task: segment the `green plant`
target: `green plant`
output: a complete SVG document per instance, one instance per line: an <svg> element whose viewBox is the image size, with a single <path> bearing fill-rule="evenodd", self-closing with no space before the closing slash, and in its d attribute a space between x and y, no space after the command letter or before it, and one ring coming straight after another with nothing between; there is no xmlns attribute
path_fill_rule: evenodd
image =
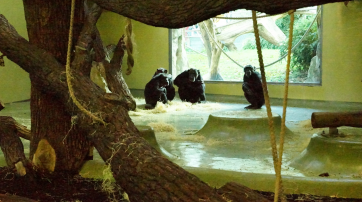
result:
<svg viewBox="0 0 362 202"><path fill-rule="evenodd" d="M298 46L292 53L291 62L291 70L299 72L304 72L304 73L308 70L310 63L311 59L316 55L317 46L319 42L318 35L318 30L317 25L318 24L314 23L311 28L309 32L303 40ZM301 15L297 15L294 22L293 37L293 43L292 41L293 46L300 41L305 33L312 22L315 16ZM279 20L280 22L277 21L278 26L281 26L281 29L284 29L288 24L288 30L289 28L290 17L288 16ZM284 55L287 51L288 45L288 40L281 45L280 50L280 55ZM289 31L285 33L289 38Z"/></svg>

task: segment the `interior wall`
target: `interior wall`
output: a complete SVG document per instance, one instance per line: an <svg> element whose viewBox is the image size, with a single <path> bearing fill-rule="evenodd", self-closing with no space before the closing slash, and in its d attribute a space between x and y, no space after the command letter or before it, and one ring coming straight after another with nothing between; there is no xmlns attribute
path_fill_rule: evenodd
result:
<svg viewBox="0 0 362 202"><path fill-rule="evenodd" d="M5 67L0 66L0 100L5 103L25 100L30 99L30 80L27 72L26 72L17 65L11 61L4 57ZM8 19L9 23L13 25L20 35L27 39L28 38L27 33L25 19L24 14L24 10L22 2L15 3L12 1L2 1L0 8L0 14L2 14ZM2 54L0 51L0 55Z"/></svg>
<svg viewBox="0 0 362 202"><path fill-rule="evenodd" d="M146 25L137 21L132 20L132 24L134 36L134 54L135 64L132 73L129 75L123 75L129 87L133 89L144 89L146 84L152 77L157 68L162 67L168 70L169 66L168 51L169 53L168 29L164 28L158 28ZM111 12L104 12L98 22L97 26L99 29L105 45L106 44L112 43L116 44L121 36L125 33L125 18ZM125 56L122 63L123 73L127 69L126 56Z"/></svg>
<svg viewBox="0 0 362 202"><path fill-rule="evenodd" d="M361 60L362 52L362 18L362 12L354 11L348 8L342 3L324 4L323 12L322 61L322 85L313 86L299 85L293 85L289 86L289 98L293 99L350 102L362 102L361 90L362 88L362 64ZM138 22L134 23L138 53L136 56L136 66L134 72L131 76L125 76L127 83L131 89L144 89L145 84L149 81L155 69L162 66L168 68L169 64L168 60L169 56L168 45L168 30L163 28L156 28ZM206 93L242 96L243 95L241 83L228 83L208 82L206 85ZM284 85L278 84L269 84L268 91L271 98L283 98L284 92ZM109 23L108 19L105 23Z"/></svg>
<svg viewBox="0 0 362 202"><path fill-rule="evenodd" d="M323 22L322 49L322 85L316 86L293 85L289 86L289 93L288 97L294 99L312 100L333 101L356 102L362 102L361 90L362 88L362 24L362 11L354 11L348 8L342 2L324 5L322 18ZM217 94L236 95L240 96L243 95L241 83L207 83L206 90L207 93ZM283 98L284 92L284 85L268 85L268 91L271 98Z"/></svg>
<svg viewBox="0 0 362 202"><path fill-rule="evenodd" d="M362 52L362 11L354 11L344 6L343 2L324 5L323 16L322 57L322 86L310 86L294 85L289 87L289 98L295 99L356 102L362 102L361 90L362 88L362 64L361 60ZM130 89L143 89L146 84L151 78L155 70L160 67L169 68L169 48L168 29L149 26L132 20L135 43L135 66L131 75L124 75L126 81ZM0 67L0 99L5 103L29 99L30 97L30 81L26 72L10 61L5 57L5 67ZM98 26L105 44L113 43L117 43L120 36L124 33L125 27L125 22L124 17L108 12L104 12L101 17L97 25ZM6 16L9 21L18 31L23 36L27 38L23 7L21 3L15 4L10 1L6 1L1 3L0 13ZM242 96L241 83L206 83L206 93ZM283 85L269 85L268 89L270 97L275 98L282 98L284 91ZM123 63L123 67L126 68L126 57Z"/></svg>

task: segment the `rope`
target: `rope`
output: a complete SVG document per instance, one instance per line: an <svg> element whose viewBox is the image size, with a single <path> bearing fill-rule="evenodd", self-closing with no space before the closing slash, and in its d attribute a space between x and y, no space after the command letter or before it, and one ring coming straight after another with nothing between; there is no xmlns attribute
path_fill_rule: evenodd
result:
<svg viewBox="0 0 362 202"><path fill-rule="evenodd" d="M231 60L240 67L243 68L243 66L238 63L233 59L221 48L217 42L213 37L208 28L206 25L206 24L203 20L203 23L205 27L205 29L207 33L212 40L216 45L222 52L223 53Z"/></svg>
<svg viewBox="0 0 362 202"><path fill-rule="evenodd" d="M126 26L126 32L125 30L126 35L125 42L126 42L127 58L127 67L126 75L130 75L132 71L134 65L133 48L132 30L132 25L131 20L130 18L126 18L127 25Z"/></svg>
<svg viewBox="0 0 362 202"><path fill-rule="evenodd" d="M79 102L75 96L73 89L73 86L71 82L72 77L70 71L70 60L72 44L73 29L74 17L75 0L72 0L71 5L71 14L70 25L68 41L67 57L66 66L66 71L67 83L69 91L70 96L74 104L84 113L91 117L93 120L101 122L104 126L105 125L107 124L100 118L96 116L89 111Z"/></svg>
<svg viewBox="0 0 362 202"><path fill-rule="evenodd" d="M263 94L264 94L265 101L265 105L267 110L270 138L272 150L273 162L276 175L278 181L281 180L280 172L279 172L277 164L278 160L278 156L277 152L275 136L273 118L272 120L272 115L269 97L267 88L267 84L265 74L265 72L263 60L259 35L259 33L256 16L256 11L252 11L253 20L253 24L255 37L259 61L262 79ZM278 200L278 194L275 194L275 196L274 201L277 202ZM280 185L281 187L281 183L280 181Z"/></svg>
<svg viewBox="0 0 362 202"><path fill-rule="evenodd" d="M290 17L289 34L288 49L288 53L286 69L285 87L284 91L283 108L283 112L281 124L281 130L280 135L279 150L278 154L279 154L277 167L278 165L278 171L281 172L282 158L284 143L285 129L286 129L285 125L286 117L287 104L288 94L289 79L290 65L292 46L294 22L294 10L290 10L289 13ZM275 195L278 195L281 180L276 180L275 191ZM281 176L281 173L278 175ZM279 194L283 194L282 192Z"/></svg>
<svg viewBox="0 0 362 202"><path fill-rule="evenodd" d="M315 17L309 26L307 30L302 37L298 42L299 43L295 44L291 50L292 51L294 51L301 43L307 35L311 29L312 26L315 22L321 9L318 9L318 11ZM264 65L264 67L268 67L275 64L283 59L288 56L288 53L286 53L283 55L278 59L277 60L266 65ZM233 59L222 49L221 49L223 53L224 54L233 62L240 67L243 68L243 66L238 63L238 62ZM220 46L215 42L216 40L211 36L210 36L208 28L206 29L211 39L216 43L218 48L220 48ZM274 16L272 15L266 15L262 16L258 16L257 18L267 17ZM256 69L259 69L261 67L256 67ZM249 18L249 17L245 19L250 19L253 17ZM236 18L229 18L232 19L238 19ZM224 18L222 17L216 17L219 18Z"/></svg>
<svg viewBox="0 0 362 202"><path fill-rule="evenodd" d="M302 37L298 42L299 43L295 44L291 50L293 52L295 48L299 46L301 42L302 42L307 35L311 29L312 26L316 20L321 9L319 9L315 17L309 26L307 30ZM265 67L270 66L278 62L286 57L289 53L286 53L277 60L269 64L264 66Z"/></svg>

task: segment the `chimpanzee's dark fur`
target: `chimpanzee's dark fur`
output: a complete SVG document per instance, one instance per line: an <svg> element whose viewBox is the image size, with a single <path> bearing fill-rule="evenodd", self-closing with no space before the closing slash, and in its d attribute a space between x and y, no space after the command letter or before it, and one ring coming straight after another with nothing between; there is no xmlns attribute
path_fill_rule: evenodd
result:
<svg viewBox="0 0 362 202"><path fill-rule="evenodd" d="M156 105L158 101L164 103L164 104L168 102L167 96L167 92L166 88L169 84L168 79L169 81L170 75L168 74L160 73L156 75L146 84L144 92L144 95L146 103L145 109L153 109Z"/></svg>
<svg viewBox="0 0 362 202"><path fill-rule="evenodd" d="M244 67L244 75L242 88L244 92L244 96L245 96L247 100L251 105L250 105L244 108L248 109L259 109L263 106L265 102L264 97L260 74L258 72L254 71L254 67L250 65L248 65Z"/></svg>
<svg viewBox="0 0 362 202"><path fill-rule="evenodd" d="M167 98L170 102L171 101L174 99L175 95L175 89L173 85L173 80L171 77L168 79L169 85L165 87L167 91ZM162 73L167 74L167 70L163 68L158 68L155 73L154 76L155 76L160 73Z"/></svg>
<svg viewBox="0 0 362 202"><path fill-rule="evenodd" d="M205 85L200 73L201 72L197 69L190 68L180 74L175 78L174 83L178 87L178 91L180 99L183 101L194 103L206 102L205 89Z"/></svg>

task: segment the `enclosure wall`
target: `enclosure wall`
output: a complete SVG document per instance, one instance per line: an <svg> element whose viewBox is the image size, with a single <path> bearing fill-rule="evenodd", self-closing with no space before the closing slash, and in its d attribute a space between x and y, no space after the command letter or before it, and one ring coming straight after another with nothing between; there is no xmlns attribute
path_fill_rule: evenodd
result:
<svg viewBox="0 0 362 202"><path fill-rule="evenodd" d="M323 17L322 56L322 85L313 86L299 85L293 85L289 87L289 98L296 99L310 100L333 101L362 102L361 90L362 88L362 32L362 11L354 11L348 8L342 3L324 4ZM135 23L136 29L135 29L138 52L136 61L137 65L133 75L125 77L130 88L135 89L143 89L145 85L149 80L155 69L160 66L168 67L168 57L169 59L167 29L148 26L141 23ZM210 94L220 94L242 96L241 83L206 83L206 92ZM269 95L274 98L282 98L284 94L284 85L276 85L268 85Z"/></svg>
<svg viewBox="0 0 362 202"><path fill-rule="evenodd" d="M5 61L5 67L0 66L0 100L5 103L30 99L30 80L27 72L26 72L17 65L11 61L4 57ZM27 35L23 5L21 1L16 2L5 0L7 1L1 1L0 14L4 15L8 20L15 28L24 38L28 38ZM0 55L2 54L0 51Z"/></svg>
<svg viewBox="0 0 362 202"><path fill-rule="evenodd" d="M343 3L335 3L324 5L323 16L322 57L322 85L318 86L314 86L294 85L289 87L289 98L296 99L331 101L362 102L361 90L362 86L362 31L362 11L355 11L346 7ZM124 76L128 85L132 89L144 89L145 84L149 81L155 70L160 67L169 68L169 42L168 29L149 26L139 22L133 21L133 31L135 35L135 66L130 76ZM28 99L30 98L30 82L27 73L17 66L6 59L5 60L5 67L0 67L0 99L4 102L10 102ZM105 44L116 43L125 30L125 24L124 17L108 12L104 12L97 24L101 33ZM10 22L18 30L20 34L26 37L26 28L22 3L15 4L11 1L3 1L0 7L0 13L5 15ZM241 83L206 83L206 92L210 94L218 94L242 96ZM270 96L274 98L283 98L284 85L269 85L268 87ZM123 67L126 68L126 57L123 62Z"/></svg>

